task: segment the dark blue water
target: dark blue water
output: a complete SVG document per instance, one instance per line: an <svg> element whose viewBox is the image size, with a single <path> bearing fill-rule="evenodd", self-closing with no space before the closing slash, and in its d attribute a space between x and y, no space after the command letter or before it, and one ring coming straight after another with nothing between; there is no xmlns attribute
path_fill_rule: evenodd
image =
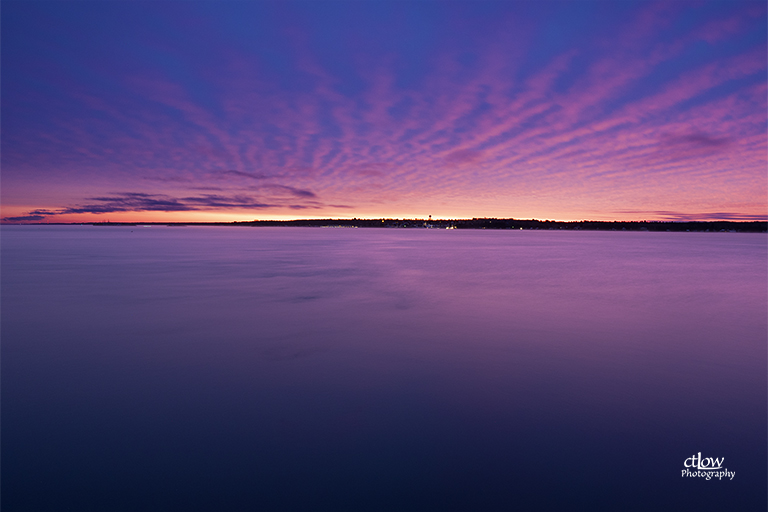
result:
<svg viewBox="0 0 768 512"><path fill-rule="evenodd" d="M509 510L766 510L768 252L765 235L722 233L663 233L263 228L3 226L2 231L2 511L160 511L323 510L334 511ZM682 478L685 459L701 452L703 457L721 457L734 479Z"/></svg>

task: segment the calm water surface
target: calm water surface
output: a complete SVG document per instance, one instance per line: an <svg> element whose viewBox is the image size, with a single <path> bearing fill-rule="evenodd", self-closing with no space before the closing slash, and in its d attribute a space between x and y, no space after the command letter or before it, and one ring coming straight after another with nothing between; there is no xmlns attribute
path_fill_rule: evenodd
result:
<svg viewBox="0 0 768 512"><path fill-rule="evenodd" d="M377 510L766 510L766 362L768 258L765 235L722 233L663 233L195 227L2 227L2 507L3 511L52 510L104 511ZM703 457L723 457L733 480L681 478L685 459L701 451Z"/></svg>

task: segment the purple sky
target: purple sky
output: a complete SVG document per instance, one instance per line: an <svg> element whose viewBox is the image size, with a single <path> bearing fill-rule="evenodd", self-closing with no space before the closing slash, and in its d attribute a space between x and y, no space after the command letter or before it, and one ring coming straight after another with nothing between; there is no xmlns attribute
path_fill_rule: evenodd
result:
<svg viewBox="0 0 768 512"><path fill-rule="evenodd" d="M504 217L548 219L749 220L766 218L768 183L766 172L767 18L765 1L690 2L338 1L288 2L2 1L2 216L5 221L174 221L325 217Z"/></svg>

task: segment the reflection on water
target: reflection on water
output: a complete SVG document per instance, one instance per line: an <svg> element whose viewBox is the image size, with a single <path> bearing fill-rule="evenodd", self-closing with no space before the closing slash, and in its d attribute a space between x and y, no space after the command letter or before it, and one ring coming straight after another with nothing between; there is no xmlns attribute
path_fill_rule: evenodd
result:
<svg viewBox="0 0 768 512"><path fill-rule="evenodd" d="M385 229L45 227L5 226L2 231L2 510L610 510L764 510L766 506L766 236L753 234L390 230ZM697 453L724 459L735 478L726 482L681 477L685 459Z"/></svg>

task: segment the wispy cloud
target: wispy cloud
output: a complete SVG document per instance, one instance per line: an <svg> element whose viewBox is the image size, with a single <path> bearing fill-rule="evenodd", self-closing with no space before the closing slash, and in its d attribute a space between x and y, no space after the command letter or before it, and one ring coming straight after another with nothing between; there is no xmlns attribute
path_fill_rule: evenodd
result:
<svg viewBox="0 0 768 512"><path fill-rule="evenodd" d="M45 220L47 218L46 215L25 215L21 216L3 217L3 222L15 223L17 222L21 223L28 222L33 222Z"/></svg>
<svg viewBox="0 0 768 512"><path fill-rule="evenodd" d="M236 209L259 210L279 208L298 209L319 209L325 207L323 203L313 200L298 204L279 198L272 202L264 202L248 195L234 195L204 194L196 196L174 197L162 194L153 194L134 192L123 192L108 196L88 198L85 203L60 208L32 210L25 215L4 217L3 221L12 222L41 221L49 217L76 214L99 214L123 212L168 212L201 211ZM286 190L291 198L313 199L317 196L309 192L276 185L274 186ZM346 207L336 205L336 209Z"/></svg>
<svg viewBox="0 0 768 512"><path fill-rule="evenodd" d="M768 220L768 213L761 215L757 214L755 215L730 212L697 212L697 213L673 211L654 211L632 210L623 210L614 212L621 215L629 214L637 216L639 218L654 218L664 220L677 222L694 221L736 221L740 222L759 221L764 221Z"/></svg>
<svg viewBox="0 0 768 512"><path fill-rule="evenodd" d="M264 180L274 177L263 174L259 174L250 172L234 170L217 170L209 172L208 175L214 179L229 180L238 178L242 179L243 178L251 180Z"/></svg>
<svg viewBox="0 0 768 512"><path fill-rule="evenodd" d="M616 10L590 10L591 3L562 4L563 15L513 2L496 5L491 15L469 2L432 8L428 43L408 23L408 6L397 7L399 16L357 24L340 22L357 16L339 11L339 25L320 26L310 17L271 18L269 12L248 18L255 23L276 23L279 28L268 46L224 29L205 43L218 58L206 60L157 34L153 44L168 62L187 63L177 69L151 62L125 44L116 49L135 67L106 65L92 70L101 79L87 82L64 63L45 61L25 83L55 84L56 96L34 86L4 91L3 180L32 197L50 175L66 176L92 196L114 201L89 200L68 209L120 208L227 208L248 196L256 208L322 207L354 203L362 216L369 212L394 214L429 208L433 214L527 216L539 211L578 213L597 208L611 214L619 197L629 211L671 211L684 202L691 212L732 211L745 203L751 216L766 203L766 78L765 5L750 2L710 5L700 8L679 1L620 5ZM148 194L147 200L104 194L103 190L130 190ZM199 48L193 36L186 35L190 47ZM207 190L221 195L205 197L196 193ZM200 15L199 26L215 23Z"/></svg>
<svg viewBox="0 0 768 512"><path fill-rule="evenodd" d="M141 178L144 180L157 182L168 183L191 183L194 181L191 177L173 176L145 176Z"/></svg>

